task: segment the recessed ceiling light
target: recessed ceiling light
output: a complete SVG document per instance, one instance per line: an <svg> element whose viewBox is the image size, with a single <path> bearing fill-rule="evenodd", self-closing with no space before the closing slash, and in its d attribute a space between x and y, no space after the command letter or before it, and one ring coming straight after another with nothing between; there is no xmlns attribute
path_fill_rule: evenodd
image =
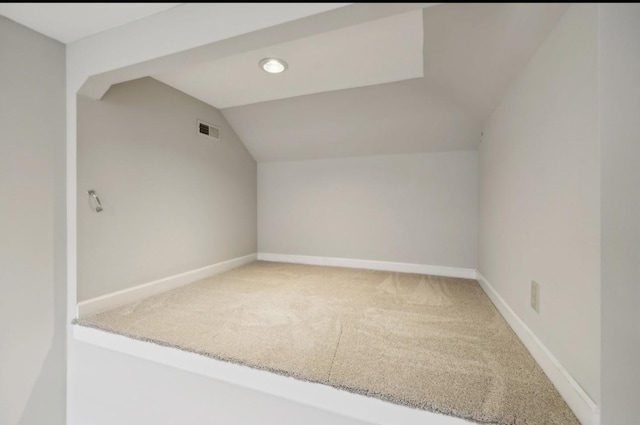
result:
<svg viewBox="0 0 640 425"><path fill-rule="evenodd" d="M284 60L276 58L264 58L259 63L260 67L265 71L269 73L276 74L284 72L288 67L287 63Z"/></svg>

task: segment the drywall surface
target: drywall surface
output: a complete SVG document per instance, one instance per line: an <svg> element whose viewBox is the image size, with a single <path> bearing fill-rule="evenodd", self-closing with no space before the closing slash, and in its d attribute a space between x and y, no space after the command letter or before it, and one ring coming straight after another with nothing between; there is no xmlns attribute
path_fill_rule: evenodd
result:
<svg viewBox="0 0 640 425"><path fill-rule="evenodd" d="M65 315L66 310L65 251L65 99L65 47L60 43L0 16L0 127L2 134L0 141L0 259L0 423L5 425L65 424Z"/></svg>
<svg viewBox="0 0 640 425"><path fill-rule="evenodd" d="M392 83L325 92L233 107L218 106L258 162L304 160L477 149L483 124L517 75L544 40L569 4L499 3L448 3L422 9L424 22L423 57L424 77ZM377 68L380 62L395 61L382 51L373 56L363 51L351 59L358 59L361 69ZM277 95L299 73L305 74L292 56L290 71L274 80L273 87ZM317 57L331 57L332 62L341 63L338 57L314 49L308 50ZM322 69L323 75L332 69L316 59L318 69ZM207 80L197 79L193 84L203 84ZM342 72L342 65L334 68ZM271 54L279 51L275 46ZM241 86L243 80L234 83Z"/></svg>
<svg viewBox="0 0 640 425"><path fill-rule="evenodd" d="M640 307L640 285L638 281L638 261L640 257L640 166L640 122L637 115L640 110L640 4L600 4L599 9L599 42L600 122L602 169L602 392L602 425L636 423L640 417Z"/></svg>
<svg viewBox="0 0 640 425"><path fill-rule="evenodd" d="M73 368L71 376L81 390L78 403L69 419L77 423L138 425L151 424L167 425L172 424L266 424L415 425L462 425L471 423L463 419L399 405L319 384L295 379L230 363L218 361L197 354L146 343L88 328L76 327L73 331L77 346L74 352L76 364L88 373L78 374Z"/></svg>
<svg viewBox="0 0 640 425"><path fill-rule="evenodd" d="M597 120L597 5L580 4L571 6L516 80L486 125L480 148L479 271L597 404L600 397L600 151ZM536 313L530 306L530 286L532 279L540 284L540 313Z"/></svg>
<svg viewBox="0 0 640 425"><path fill-rule="evenodd" d="M477 148L483 121L475 118L457 103L441 93L424 79L412 79L407 81L319 93L223 109L224 115L237 132L258 162L291 161L431 152L472 150Z"/></svg>
<svg viewBox="0 0 640 425"><path fill-rule="evenodd" d="M113 86L101 101L78 97L78 297L80 301L256 252L256 163L218 110L151 78L145 78ZM220 127L221 141L215 141L197 133L197 119ZM98 214L90 207L88 190L95 190L102 202L104 210Z"/></svg>
<svg viewBox="0 0 640 425"><path fill-rule="evenodd" d="M76 205L77 201L76 148L76 120L77 92L89 77L116 69L233 37L239 34L246 33L318 13L324 10L339 8L340 4L247 4L199 3L183 5L133 23L80 40L67 46L67 221L67 251L68 255L67 318L69 322L75 316L77 295L77 248ZM99 361L83 363L77 356L78 344L69 332L68 337L67 402L70 425L86 425L87 421L79 422L74 419L76 411L82 409L82 393L99 389L101 385L79 384L78 378L91 373L93 368L101 368L105 365ZM160 403L153 399L147 399L145 403L139 403L137 408L140 415L157 408ZM171 380L153 382L172 389ZM109 382L113 385L117 384L119 378L115 376ZM99 414L90 418L89 423L99 420ZM310 411L307 416L312 418L315 411Z"/></svg>
<svg viewBox="0 0 640 425"><path fill-rule="evenodd" d="M137 358L78 342L75 354L77 366L74 370L83 372L72 375L77 390L76 407L70 414L70 423L101 425L174 425L185 424L200 425L209 424L322 425L326 424L347 425L366 425L364 422L331 413L277 397Z"/></svg>
<svg viewBox="0 0 640 425"><path fill-rule="evenodd" d="M468 268L476 268L477 228L477 153L473 151L455 152L287 162L258 163L258 214L259 252L270 253L334 257Z"/></svg>

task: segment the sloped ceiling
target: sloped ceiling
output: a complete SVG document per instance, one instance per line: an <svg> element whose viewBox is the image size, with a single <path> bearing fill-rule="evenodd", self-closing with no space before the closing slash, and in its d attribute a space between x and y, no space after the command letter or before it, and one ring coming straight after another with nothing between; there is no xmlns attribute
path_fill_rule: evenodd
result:
<svg viewBox="0 0 640 425"><path fill-rule="evenodd" d="M465 109L451 101L446 95L441 95L421 78L401 82L316 94L221 110L225 117L258 162L406 153L473 149L478 141L480 122L467 114Z"/></svg>
<svg viewBox="0 0 640 425"><path fill-rule="evenodd" d="M443 4L423 9L423 61L424 77L391 83L311 94L221 109L223 114L258 162L346 157L420 152L474 149L479 142L482 126L520 71L532 56L568 6L564 4ZM364 55L360 59L365 67L368 57ZM243 81L239 80L237 89L241 90Z"/></svg>
<svg viewBox="0 0 640 425"><path fill-rule="evenodd" d="M496 4L471 3L467 4L446 4L424 10L424 72L425 78L465 105L469 113L485 120L495 108L513 80L530 59L567 8L568 4L501 3Z"/></svg>
<svg viewBox="0 0 640 425"><path fill-rule="evenodd" d="M220 109L266 101L322 92L404 80L423 76L423 19L421 8L411 11L351 26L202 63L152 77ZM260 60L269 57L283 58L291 65L285 73L275 75L264 72L258 65Z"/></svg>
<svg viewBox="0 0 640 425"><path fill-rule="evenodd" d="M510 85L566 9L567 4L445 4L423 9L424 43L424 77L407 81L314 94L224 109L223 113L258 162L388 154L474 149L479 142L483 122L488 118Z"/></svg>

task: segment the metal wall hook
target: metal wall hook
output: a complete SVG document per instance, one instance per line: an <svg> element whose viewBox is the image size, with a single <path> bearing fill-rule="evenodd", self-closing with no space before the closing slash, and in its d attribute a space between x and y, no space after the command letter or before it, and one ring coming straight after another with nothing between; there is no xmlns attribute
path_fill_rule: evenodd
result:
<svg viewBox="0 0 640 425"><path fill-rule="evenodd" d="M89 190L88 193L90 197L90 203L92 198L95 202L95 207L93 207L97 213L103 211L103 208L100 200L98 196L95 191L96 190Z"/></svg>

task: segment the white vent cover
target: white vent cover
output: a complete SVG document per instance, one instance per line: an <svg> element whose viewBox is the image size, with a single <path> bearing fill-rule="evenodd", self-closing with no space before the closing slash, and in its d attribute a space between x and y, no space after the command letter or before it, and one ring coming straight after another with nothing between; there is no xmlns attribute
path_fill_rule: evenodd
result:
<svg viewBox="0 0 640 425"><path fill-rule="evenodd" d="M200 120L197 120L197 133L204 136L217 141L220 141L220 128Z"/></svg>

